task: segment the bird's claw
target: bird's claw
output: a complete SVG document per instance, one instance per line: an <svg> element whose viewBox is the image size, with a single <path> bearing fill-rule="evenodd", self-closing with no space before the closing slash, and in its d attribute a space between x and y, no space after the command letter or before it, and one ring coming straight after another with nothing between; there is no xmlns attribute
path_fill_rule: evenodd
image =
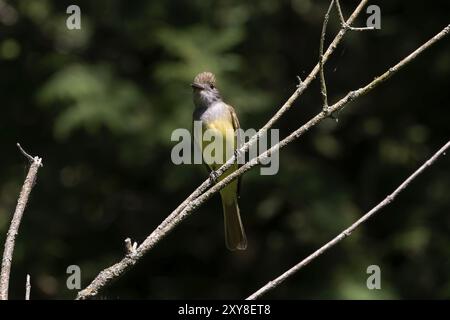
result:
<svg viewBox="0 0 450 320"><path fill-rule="evenodd" d="M234 155L236 163L239 163L240 157L240 152L237 148L234 152Z"/></svg>
<svg viewBox="0 0 450 320"><path fill-rule="evenodd" d="M218 176L217 172L213 170L213 172L212 170L209 176L209 180L210 178L211 183L216 183Z"/></svg>

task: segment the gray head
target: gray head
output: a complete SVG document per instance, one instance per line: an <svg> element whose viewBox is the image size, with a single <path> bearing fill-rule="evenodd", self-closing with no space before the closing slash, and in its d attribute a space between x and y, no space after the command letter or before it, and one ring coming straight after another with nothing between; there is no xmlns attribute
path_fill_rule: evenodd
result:
<svg viewBox="0 0 450 320"><path fill-rule="evenodd" d="M195 77L194 81L191 85L193 89L193 98L195 106L200 108L204 108L209 106L215 102L220 101L221 97L219 92L215 85L215 77L213 73L209 72L202 72Z"/></svg>

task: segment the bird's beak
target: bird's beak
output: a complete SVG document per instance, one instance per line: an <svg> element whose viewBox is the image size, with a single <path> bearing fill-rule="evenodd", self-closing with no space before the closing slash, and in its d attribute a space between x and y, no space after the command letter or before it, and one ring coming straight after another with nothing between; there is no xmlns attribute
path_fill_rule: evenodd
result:
<svg viewBox="0 0 450 320"><path fill-rule="evenodd" d="M192 83L191 86L192 88L197 89L204 89L204 87L200 84L196 83Z"/></svg>

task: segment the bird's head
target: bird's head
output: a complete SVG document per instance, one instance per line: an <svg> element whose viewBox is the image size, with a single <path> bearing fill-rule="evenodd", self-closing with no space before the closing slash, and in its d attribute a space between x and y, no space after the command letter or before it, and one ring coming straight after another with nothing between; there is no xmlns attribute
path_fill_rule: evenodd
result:
<svg viewBox="0 0 450 320"><path fill-rule="evenodd" d="M193 92L194 102L197 107L207 107L217 101L221 100L220 94L216 86L214 73L209 72L202 72L195 77L193 82L190 86L193 88Z"/></svg>

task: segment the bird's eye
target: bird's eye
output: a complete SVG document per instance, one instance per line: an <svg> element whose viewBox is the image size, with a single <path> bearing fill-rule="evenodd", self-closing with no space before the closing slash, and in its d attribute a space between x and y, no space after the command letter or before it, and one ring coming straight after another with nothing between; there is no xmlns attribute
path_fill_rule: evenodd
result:
<svg viewBox="0 0 450 320"><path fill-rule="evenodd" d="M210 88L213 89L215 88L213 84L210 84Z"/></svg>

